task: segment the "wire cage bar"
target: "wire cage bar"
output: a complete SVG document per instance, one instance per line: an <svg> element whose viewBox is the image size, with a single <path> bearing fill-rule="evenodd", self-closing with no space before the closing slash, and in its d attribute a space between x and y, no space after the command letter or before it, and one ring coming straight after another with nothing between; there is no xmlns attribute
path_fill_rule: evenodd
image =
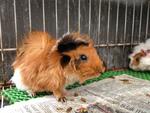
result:
<svg viewBox="0 0 150 113"><path fill-rule="evenodd" d="M42 9L43 13L42 11L43 15L43 31L45 31L45 0L42 0Z"/></svg>
<svg viewBox="0 0 150 113"><path fill-rule="evenodd" d="M32 28L31 19L31 2L32 1L28 0L28 9L29 13L28 11L29 16L28 14L29 18L29 30L30 32Z"/></svg>
<svg viewBox="0 0 150 113"><path fill-rule="evenodd" d="M150 16L150 1L146 0L22 0L21 2L18 0L6 0L4 1L0 1L0 37L0 51L1 55L0 60L0 65L1 69L0 76L3 82L4 80L2 76L9 76L5 78L9 78L12 76L13 72L11 65L15 57L15 53L17 49L18 45L24 34L30 31L35 30L39 30L48 32L58 38L67 32L78 32L85 33L91 36L95 43L95 47L102 58L107 64L108 68L119 68L128 67L128 53L131 53L132 47L149 38L150 36ZM139 15L136 15L137 11ZM138 28L135 27L138 26Z"/></svg>
<svg viewBox="0 0 150 113"><path fill-rule="evenodd" d="M132 46L134 39L133 41L134 34L134 30L135 26L134 28L135 22L135 2L133 2L133 10L132 23L132 29L131 42L131 46Z"/></svg>
<svg viewBox="0 0 150 113"><path fill-rule="evenodd" d="M141 6L140 11L140 17L139 28L139 32L138 41L140 44L141 36L141 30L142 20L143 8L143 3L141 3L141 4L140 8Z"/></svg>
<svg viewBox="0 0 150 113"><path fill-rule="evenodd" d="M57 0L55 0L55 12L56 24L56 37L58 37L58 17L57 14L58 16L57 11Z"/></svg>
<svg viewBox="0 0 150 113"><path fill-rule="evenodd" d="M80 8L81 4L80 6L80 0L78 0L78 32L80 32L80 15L81 17L80 12Z"/></svg>
<svg viewBox="0 0 150 113"><path fill-rule="evenodd" d="M150 7L150 0L148 3L147 16L146 28L146 32L145 39L149 38L148 37L148 33L149 25L149 15L150 11L149 13Z"/></svg>

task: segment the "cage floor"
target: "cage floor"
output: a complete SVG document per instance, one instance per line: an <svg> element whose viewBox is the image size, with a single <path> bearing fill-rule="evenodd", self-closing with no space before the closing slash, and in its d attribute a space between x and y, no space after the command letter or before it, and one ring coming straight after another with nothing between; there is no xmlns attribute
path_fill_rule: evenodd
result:
<svg viewBox="0 0 150 113"><path fill-rule="evenodd" d="M42 96L50 94L51 93L44 92L40 93L36 93L38 94L34 97L29 96L25 91L21 91L16 88L17 87L11 87L13 88L4 89L6 90L2 91L2 94L4 97L9 103L9 104L13 104L13 103L21 101L28 100L32 98L42 97ZM147 80L150 80L150 72L146 71L148 72L139 72L131 70L121 70L117 71L108 71L104 73L100 76L96 78L88 80L84 83L82 85L90 84L90 83L101 80L105 78L116 76L123 74L127 74L132 76L135 77ZM67 89L71 89L81 86L80 84L76 83L75 84L68 86Z"/></svg>

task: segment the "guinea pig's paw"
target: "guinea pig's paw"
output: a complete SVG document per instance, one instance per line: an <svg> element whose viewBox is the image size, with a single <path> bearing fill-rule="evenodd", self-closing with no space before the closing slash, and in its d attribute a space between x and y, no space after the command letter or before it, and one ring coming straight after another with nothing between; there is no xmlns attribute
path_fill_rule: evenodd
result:
<svg viewBox="0 0 150 113"><path fill-rule="evenodd" d="M36 95L36 93L30 90L27 90L28 95L31 97L37 96Z"/></svg>
<svg viewBox="0 0 150 113"><path fill-rule="evenodd" d="M67 100L65 96L61 97L59 97L58 100L60 102L66 102Z"/></svg>
<svg viewBox="0 0 150 113"><path fill-rule="evenodd" d="M61 102L66 102L67 99L66 98L64 93L64 89L56 89L58 90L54 90L53 93L57 100Z"/></svg>

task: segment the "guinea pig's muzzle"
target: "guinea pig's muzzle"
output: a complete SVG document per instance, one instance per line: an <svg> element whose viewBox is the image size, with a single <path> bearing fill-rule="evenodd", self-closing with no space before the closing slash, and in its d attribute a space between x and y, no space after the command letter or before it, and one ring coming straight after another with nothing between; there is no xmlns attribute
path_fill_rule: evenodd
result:
<svg viewBox="0 0 150 113"><path fill-rule="evenodd" d="M103 74L101 73L105 72L106 68L105 66L99 66L94 68L95 72L95 74Z"/></svg>
<svg viewBox="0 0 150 113"><path fill-rule="evenodd" d="M103 64L100 68L100 72L102 73L106 71L107 69L107 67L105 63L103 61Z"/></svg>

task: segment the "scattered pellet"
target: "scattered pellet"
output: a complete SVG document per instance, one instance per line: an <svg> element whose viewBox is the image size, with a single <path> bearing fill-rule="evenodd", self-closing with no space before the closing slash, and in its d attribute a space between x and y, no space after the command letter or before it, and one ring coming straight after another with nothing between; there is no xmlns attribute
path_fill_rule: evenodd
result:
<svg viewBox="0 0 150 113"><path fill-rule="evenodd" d="M150 97L150 96L149 92L148 94L145 95L149 97Z"/></svg>
<svg viewBox="0 0 150 113"><path fill-rule="evenodd" d="M63 108L59 107L55 109L59 110L63 110Z"/></svg>
<svg viewBox="0 0 150 113"><path fill-rule="evenodd" d="M72 107L68 107L70 108L67 108L66 112L69 113L72 111Z"/></svg>
<svg viewBox="0 0 150 113"><path fill-rule="evenodd" d="M131 84L131 82L127 79L121 79L119 80L123 82L123 84Z"/></svg>
<svg viewBox="0 0 150 113"><path fill-rule="evenodd" d="M120 79L120 81L130 81L127 79Z"/></svg>
<svg viewBox="0 0 150 113"><path fill-rule="evenodd" d="M77 110L78 112L79 113L88 113L88 110L85 108L82 107Z"/></svg>
<svg viewBox="0 0 150 113"><path fill-rule="evenodd" d="M74 95L75 97L79 96L79 94L75 92Z"/></svg>
<svg viewBox="0 0 150 113"><path fill-rule="evenodd" d="M79 99L83 102L86 102L86 99L84 98Z"/></svg>
<svg viewBox="0 0 150 113"><path fill-rule="evenodd" d="M115 77L113 76L111 76L108 78L115 79Z"/></svg>

